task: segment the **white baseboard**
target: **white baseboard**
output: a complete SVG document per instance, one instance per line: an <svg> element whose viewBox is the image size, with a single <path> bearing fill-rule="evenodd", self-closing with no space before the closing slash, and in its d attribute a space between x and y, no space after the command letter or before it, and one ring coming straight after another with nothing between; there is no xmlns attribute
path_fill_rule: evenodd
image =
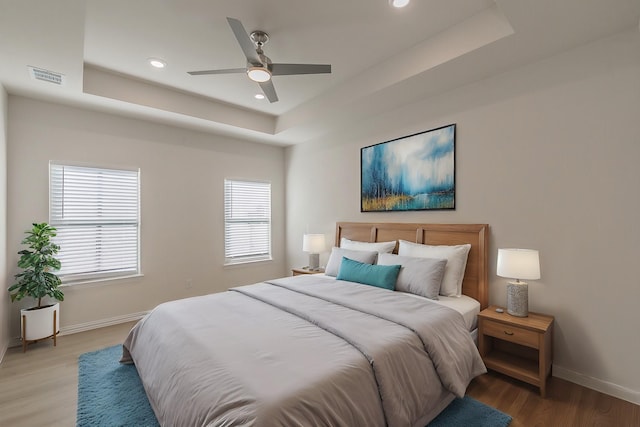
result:
<svg viewBox="0 0 640 427"><path fill-rule="evenodd" d="M552 370L554 376L583 386L603 393L635 404L640 405L640 392L609 382L599 379L577 372L570 370L554 364Z"/></svg>
<svg viewBox="0 0 640 427"><path fill-rule="evenodd" d="M66 326L60 328L60 332L58 336L63 336L106 327L139 320L150 312L145 310L144 312L140 312L104 319ZM11 339L9 347L21 346L22 344L19 336Z"/></svg>
<svg viewBox="0 0 640 427"><path fill-rule="evenodd" d="M68 335L114 325L139 320L150 312L148 310L143 312L133 313L125 315L78 324L61 327L59 336Z"/></svg>

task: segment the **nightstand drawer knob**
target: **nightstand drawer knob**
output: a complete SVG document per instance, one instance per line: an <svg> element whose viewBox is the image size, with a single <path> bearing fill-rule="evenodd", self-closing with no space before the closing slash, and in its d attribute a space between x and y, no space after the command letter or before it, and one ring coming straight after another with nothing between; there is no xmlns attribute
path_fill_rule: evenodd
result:
<svg viewBox="0 0 640 427"><path fill-rule="evenodd" d="M514 335L514 333L510 331L504 331L505 334L510 336Z"/></svg>

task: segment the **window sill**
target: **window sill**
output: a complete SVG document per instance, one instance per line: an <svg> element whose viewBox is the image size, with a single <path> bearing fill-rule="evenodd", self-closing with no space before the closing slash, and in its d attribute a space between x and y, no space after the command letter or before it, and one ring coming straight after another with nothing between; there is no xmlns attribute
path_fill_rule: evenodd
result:
<svg viewBox="0 0 640 427"><path fill-rule="evenodd" d="M63 283L59 286L68 290L76 287L80 287L84 288L101 286L110 284L111 282L144 277L143 273L129 275L113 277L94 279L89 279L80 281L76 281L69 283Z"/></svg>
<svg viewBox="0 0 640 427"><path fill-rule="evenodd" d="M231 267L231 268L235 267L244 266L252 264L261 263L273 262L273 258L269 258L267 259L262 259L246 260L230 262L225 262L223 266L224 268Z"/></svg>

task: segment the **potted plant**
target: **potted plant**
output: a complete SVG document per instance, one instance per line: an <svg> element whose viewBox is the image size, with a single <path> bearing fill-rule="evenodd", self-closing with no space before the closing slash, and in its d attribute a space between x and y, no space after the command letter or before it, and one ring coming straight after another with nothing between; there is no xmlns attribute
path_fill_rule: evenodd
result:
<svg viewBox="0 0 640 427"><path fill-rule="evenodd" d="M59 302L43 305L42 299L47 296L59 301L64 301L64 293L58 289L61 283L60 278L51 270L59 270L61 263L54 257L61 248L50 240L56 236L56 229L46 223L34 223L32 229L25 232L26 236L21 243L29 248L17 252L20 256L17 266L24 270L15 276L18 282L8 288L12 301L18 301L28 296L37 299L37 306L21 310L21 327L23 346L25 352L27 343L36 341L46 338L53 338L56 346L56 337L59 332Z"/></svg>

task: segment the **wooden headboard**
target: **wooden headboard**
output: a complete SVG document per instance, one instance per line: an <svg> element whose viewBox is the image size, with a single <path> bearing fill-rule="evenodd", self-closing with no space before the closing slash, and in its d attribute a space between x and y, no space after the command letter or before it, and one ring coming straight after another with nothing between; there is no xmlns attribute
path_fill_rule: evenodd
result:
<svg viewBox="0 0 640 427"><path fill-rule="evenodd" d="M463 282L462 293L479 301L482 309L488 307L488 238L489 226L485 224L430 224L408 223L377 223L337 222L336 227L336 236L335 245L339 246L342 237L352 240L368 242L380 242L396 240L405 240L417 243L433 245L448 245L471 244ZM394 252L397 252L397 243Z"/></svg>

